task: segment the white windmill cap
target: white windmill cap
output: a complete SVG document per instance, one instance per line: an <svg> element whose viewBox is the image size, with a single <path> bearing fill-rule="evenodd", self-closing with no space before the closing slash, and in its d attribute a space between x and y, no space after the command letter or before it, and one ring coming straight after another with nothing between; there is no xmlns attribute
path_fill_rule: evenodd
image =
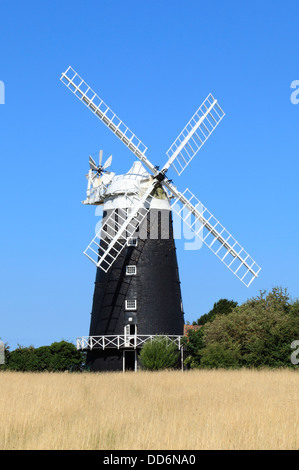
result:
<svg viewBox="0 0 299 470"><path fill-rule="evenodd" d="M126 208L131 206L133 201L132 197L126 197L134 195L134 200L138 199L140 190L145 188L148 183L150 182L152 177L139 160L134 162L131 168L126 174L113 176L114 177L109 186L105 195L105 199L103 207L104 210L109 210L117 208ZM169 210L170 206L165 193L162 189L159 193L158 198L154 196L151 204L151 208L165 209Z"/></svg>

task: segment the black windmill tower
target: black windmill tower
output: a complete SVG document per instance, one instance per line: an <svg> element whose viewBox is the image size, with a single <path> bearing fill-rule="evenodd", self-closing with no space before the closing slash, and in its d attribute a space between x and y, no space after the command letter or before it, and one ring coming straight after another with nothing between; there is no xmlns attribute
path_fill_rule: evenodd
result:
<svg viewBox="0 0 299 470"><path fill-rule="evenodd" d="M180 175L212 133L224 116L224 112L210 93L167 152L167 161L161 170L152 164L145 154L147 149L144 145L70 66L61 77L61 81L130 149L137 159L130 170L124 175L117 175L106 170L111 165L112 156L102 166L102 150L99 157L99 166L91 156L89 162L87 197L84 203L104 206L101 228L83 253L97 266L89 336L77 339L77 347L87 350L87 364L93 370L138 370L138 353L145 342L155 337L166 338L181 348L181 339L184 329L184 319L172 219L172 213L181 218L201 241L205 243L230 270L248 287L258 275L260 268L233 237L187 188L182 194L166 176L170 166Z"/></svg>

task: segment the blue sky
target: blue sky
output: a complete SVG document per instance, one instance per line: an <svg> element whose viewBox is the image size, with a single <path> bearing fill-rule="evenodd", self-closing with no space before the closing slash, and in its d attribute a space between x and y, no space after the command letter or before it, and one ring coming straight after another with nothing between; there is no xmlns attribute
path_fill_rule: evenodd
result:
<svg viewBox="0 0 299 470"><path fill-rule="evenodd" d="M155 164L162 165L167 158L164 154L210 91L218 100L227 115L181 177L172 174L174 184L183 191L187 186L234 236L262 268L259 278L247 289L205 246L200 251L184 251L182 239L176 243L186 321L192 321L210 310L219 298L234 299L240 303L264 290L278 285L287 288L293 298L298 297L299 260L298 245L298 150L299 106L291 103L291 82L299 79L298 53L299 49L298 30L299 4L297 0L205 1L151 0L103 1L1 1L0 57L0 79L5 85L5 104L0 106L1 208L0 337L14 349L18 344L39 346L63 339L70 341L88 334L95 274L95 268L82 253L93 236L96 222L95 207L80 204L85 196L89 154L95 154L102 148L107 155L113 154L113 170L120 174L131 168L134 158L130 151L67 90L59 80L61 74L70 64L148 147L147 156Z"/></svg>

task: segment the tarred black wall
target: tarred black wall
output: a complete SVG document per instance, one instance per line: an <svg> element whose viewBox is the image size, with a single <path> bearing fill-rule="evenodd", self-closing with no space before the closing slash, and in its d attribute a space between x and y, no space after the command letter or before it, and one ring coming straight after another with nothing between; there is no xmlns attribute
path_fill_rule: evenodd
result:
<svg viewBox="0 0 299 470"><path fill-rule="evenodd" d="M172 229L172 223L170 219L170 238L161 240L161 232L159 239L139 239L137 247L126 247L107 273L98 268L96 277L89 336L103 335L123 335L126 315L125 306L125 299L137 299L137 331L139 335L156 334L183 335L184 321L182 309L181 294L176 252ZM95 350L88 354L87 362L97 370L103 370L105 362L107 366L109 361L104 359L105 354L99 354ZM126 276L125 269L127 264L135 264L137 268L137 276ZM122 370L122 361L117 359L120 353L115 350L115 362L120 364L119 370ZM110 361L113 355L110 351Z"/></svg>

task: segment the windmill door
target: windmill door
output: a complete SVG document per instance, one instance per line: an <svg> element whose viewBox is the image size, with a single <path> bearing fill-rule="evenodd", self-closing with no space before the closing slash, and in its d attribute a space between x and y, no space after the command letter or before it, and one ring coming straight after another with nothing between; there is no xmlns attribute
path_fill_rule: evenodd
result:
<svg viewBox="0 0 299 470"><path fill-rule="evenodd" d="M123 372L128 371L137 371L137 351L136 349L133 349L129 350L124 350L123 353Z"/></svg>
<svg viewBox="0 0 299 470"><path fill-rule="evenodd" d="M125 347L130 347L134 346L135 342L136 328L137 328L136 325L129 324L124 326L124 339Z"/></svg>

